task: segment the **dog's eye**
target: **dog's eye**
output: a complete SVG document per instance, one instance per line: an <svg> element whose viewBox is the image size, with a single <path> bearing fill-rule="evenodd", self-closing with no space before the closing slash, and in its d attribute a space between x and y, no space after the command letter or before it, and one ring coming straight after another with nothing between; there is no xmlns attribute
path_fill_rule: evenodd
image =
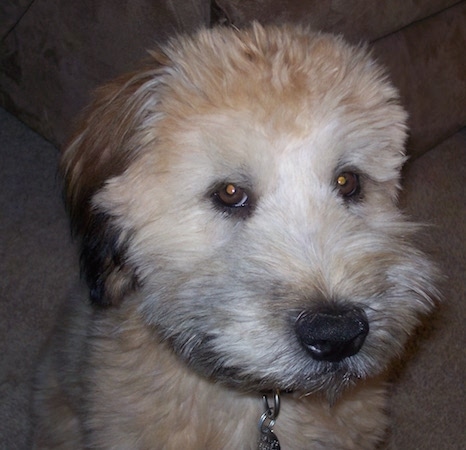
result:
<svg viewBox="0 0 466 450"><path fill-rule="evenodd" d="M216 204L224 211L230 213L238 214L242 216L246 216L249 214L251 205L251 199L246 189L243 188L233 183L225 183L216 189L212 196Z"/></svg>
<svg viewBox="0 0 466 450"><path fill-rule="evenodd" d="M337 176L336 181L337 186L339 194L343 197L347 198L357 196L360 192L360 184L359 177L356 173L350 172L342 172Z"/></svg>
<svg viewBox="0 0 466 450"><path fill-rule="evenodd" d="M228 183L221 188L214 194L218 200L221 204L227 207L236 208L247 206L249 198L245 190L238 186L232 183Z"/></svg>

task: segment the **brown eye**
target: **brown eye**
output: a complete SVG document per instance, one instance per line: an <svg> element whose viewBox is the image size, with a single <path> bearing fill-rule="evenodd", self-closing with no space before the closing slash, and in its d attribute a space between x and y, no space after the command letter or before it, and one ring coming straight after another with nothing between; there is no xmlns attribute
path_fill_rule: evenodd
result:
<svg viewBox="0 0 466 450"><path fill-rule="evenodd" d="M248 202L249 198L248 195L244 189L232 183L228 183L223 186L217 191L214 194L215 197L220 204L226 207L231 208L239 208L248 206Z"/></svg>
<svg viewBox="0 0 466 450"><path fill-rule="evenodd" d="M342 172L337 176L336 181L337 187L340 195L346 198L352 197L360 193L360 186L359 177L356 173L350 172Z"/></svg>

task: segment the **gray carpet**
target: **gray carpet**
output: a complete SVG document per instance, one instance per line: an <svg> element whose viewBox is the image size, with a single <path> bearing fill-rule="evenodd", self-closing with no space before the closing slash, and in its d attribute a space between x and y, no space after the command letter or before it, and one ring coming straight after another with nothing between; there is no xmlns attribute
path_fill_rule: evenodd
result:
<svg viewBox="0 0 466 450"><path fill-rule="evenodd" d="M56 174L57 150L4 111L0 110L0 346L0 450L29 449L29 418L30 382L40 349L52 325L59 303L73 284L77 274L77 258L69 237L68 223L62 206ZM393 389L391 412L394 424L389 447L401 450L421 449L450 450L466 449L466 402L465 387L466 357L464 349L466 342L465 248L466 228L466 131L462 131L411 164L406 172L406 193L402 203L418 219L432 223L426 244L440 262L448 277L445 288L446 303L411 344L411 356L396 374L397 382Z"/></svg>

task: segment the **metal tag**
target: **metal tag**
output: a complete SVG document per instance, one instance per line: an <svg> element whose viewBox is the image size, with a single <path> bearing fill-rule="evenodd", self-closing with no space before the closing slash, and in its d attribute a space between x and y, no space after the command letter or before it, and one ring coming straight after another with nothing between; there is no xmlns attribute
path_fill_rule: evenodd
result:
<svg viewBox="0 0 466 450"><path fill-rule="evenodd" d="M261 431L260 439L259 444L259 450L280 450L280 447L279 440L271 429L264 427Z"/></svg>

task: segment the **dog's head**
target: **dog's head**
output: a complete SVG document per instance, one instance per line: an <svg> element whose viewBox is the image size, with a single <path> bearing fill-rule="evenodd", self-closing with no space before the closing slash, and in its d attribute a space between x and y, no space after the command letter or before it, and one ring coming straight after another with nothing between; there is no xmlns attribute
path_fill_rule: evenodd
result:
<svg viewBox="0 0 466 450"><path fill-rule="evenodd" d="M429 261L408 242L415 228L402 217L396 205L401 167L405 160L406 114L399 104L397 92L364 49L351 47L338 38L294 27L264 28L256 24L247 30L219 29L200 32L191 39L179 37L152 54L153 60L145 69L125 77L102 89L63 157L67 199L74 226L82 241L82 264L94 303L107 306L137 301L139 314L193 367L207 375L246 387L294 389L309 391L378 373L400 349L420 316L432 307L434 269Z"/></svg>

